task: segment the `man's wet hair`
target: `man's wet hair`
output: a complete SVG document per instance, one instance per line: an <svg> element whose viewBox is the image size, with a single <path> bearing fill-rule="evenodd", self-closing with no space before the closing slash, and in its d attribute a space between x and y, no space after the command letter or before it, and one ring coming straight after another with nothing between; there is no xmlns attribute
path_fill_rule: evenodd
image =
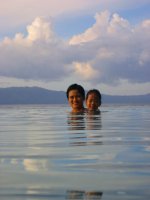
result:
<svg viewBox="0 0 150 200"><path fill-rule="evenodd" d="M69 98L69 92L72 90L76 90L80 93L83 98L84 101L85 99L85 91L83 87L82 86L75 83L75 84L70 85L67 90L66 93L67 98Z"/></svg>

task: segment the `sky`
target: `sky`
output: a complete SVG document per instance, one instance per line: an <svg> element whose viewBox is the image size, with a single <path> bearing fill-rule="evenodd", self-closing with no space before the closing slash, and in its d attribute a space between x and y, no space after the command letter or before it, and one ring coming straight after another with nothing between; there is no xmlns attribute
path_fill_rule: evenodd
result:
<svg viewBox="0 0 150 200"><path fill-rule="evenodd" d="M73 83L77 83L82 85L87 90L95 88L100 90L102 94L121 95L134 95L150 93L150 4L150 0L93 0L54 0L56 1L48 0L0 0L0 53L0 87L29 86L36 86L46 88L51 90L64 91Z"/></svg>

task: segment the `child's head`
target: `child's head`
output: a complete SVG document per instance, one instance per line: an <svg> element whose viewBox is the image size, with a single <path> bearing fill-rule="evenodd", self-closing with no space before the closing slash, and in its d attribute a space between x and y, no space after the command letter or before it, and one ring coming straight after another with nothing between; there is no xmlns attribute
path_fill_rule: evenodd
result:
<svg viewBox="0 0 150 200"><path fill-rule="evenodd" d="M69 103L72 108L72 111L75 112L79 112L83 110L84 110L84 106L83 103L84 105L85 96L85 92L84 88L80 85L76 84L73 84L69 86L66 92L66 95Z"/></svg>
<svg viewBox="0 0 150 200"><path fill-rule="evenodd" d="M87 93L86 98L86 103L87 109L91 111L95 111L99 109L97 108L101 106L101 93L96 89L91 89L93 90L89 90Z"/></svg>

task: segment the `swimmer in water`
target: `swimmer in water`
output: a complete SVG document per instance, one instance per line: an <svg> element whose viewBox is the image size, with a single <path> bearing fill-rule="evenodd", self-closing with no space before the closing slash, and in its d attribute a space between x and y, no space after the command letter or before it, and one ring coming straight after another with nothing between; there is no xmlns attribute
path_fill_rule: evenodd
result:
<svg viewBox="0 0 150 200"><path fill-rule="evenodd" d="M69 103L72 108L72 111L70 112L75 113L84 113L85 111L84 104L85 96L85 92L84 88L80 85L76 84L73 84L69 86L66 92L66 95Z"/></svg>
<svg viewBox="0 0 150 200"><path fill-rule="evenodd" d="M92 113L98 113L96 114L100 113L99 107L101 106L101 93L98 91L100 90L94 89L90 90L87 92L86 98L86 102L87 112Z"/></svg>

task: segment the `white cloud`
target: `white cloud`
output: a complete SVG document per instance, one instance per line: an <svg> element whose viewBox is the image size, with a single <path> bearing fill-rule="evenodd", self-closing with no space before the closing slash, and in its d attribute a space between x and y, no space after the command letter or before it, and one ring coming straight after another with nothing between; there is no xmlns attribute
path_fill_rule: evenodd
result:
<svg viewBox="0 0 150 200"><path fill-rule="evenodd" d="M83 33L79 35L73 36L70 40L70 44L76 46L81 45L81 49L87 52L90 47L89 54L92 52L92 58L89 56L89 62L92 62L93 69L101 72L102 76L101 76L95 80L96 82L111 83L115 83L123 79L127 79L132 82L150 82L150 67L149 69L150 61L149 56L150 48L149 44L150 40L149 34L150 30L149 20L145 20L139 25L132 27L128 21L122 18L116 13L112 15L107 11L106 11L96 15L96 20L95 24Z"/></svg>
<svg viewBox="0 0 150 200"><path fill-rule="evenodd" d="M99 73L98 71L94 70L90 64L88 63L82 63L74 62L76 63L72 63L74 64L74 68L75 72L76 75L81 77L81 79L86 80L91 80L91 82L93 78L98 77Z"/></svg>
<svg viewBox="0 0 150 200"><path fill-rule="evenodd" d="M103 11L105 12L97 13L95 16L95 21L96 21L94 25L88 29L83 33L79 35L71 37L70 44L76 44L88 42L98 39L102 40L103 39L109 39L109 41L113 39L112 37L124 37L129 35L125 35L132 32L132 30L128 21L122 18L117 14L116 13L111 16L112 15L108 12L110 11Z"/></svg>
<svg viewBox="0 0 150 200"><path fill-rule="evenodd" d="M89 10L89 8L94 7L99 4L99 0L93 0L95 1L87 0L81 0L83 1L75 0L54 0L56 1L48 0L12 0L14 1L6 0L1 0L0 7L0 20L1 28L8 30L8 28L14 28L12 27L22 26L22 24L27 24L37 16L43 16L50 17L50 16L54 17L65 14L69 14L73 12L75 13L77 12L81 12L84 10Z"/></svg>
<svg viewBox="0 0 150 200"><path fill-rule="evenodd" d="M56 37L51 27L48 22L47 22L42 18L37 17L31 25L27 26L28 33L26 37L21 33L17 33L13 39L5 38L0 44L0 49L1 53L0 58L0 75L3 76L14 77L18 78L31 79L58 79L62 77L60 76L65 76L65 67L64 65L66 46L60 39Z"/></svg>
<svg viewBox="0 0 150 200"><path fill-rule="evenodd" d="M11 31L11 29L15 29L17 27L24 25L28 23L38 16L54 17L66 15L69 17L70 15L83 14L93 14L99 10L103 10L108 9L112 12L116 11L117 10L123 10L130 9L141 8L142 6L149 5L149 0L134 0L130 1L120 0L93 0L95 1L89 0L55 0L56 1L48 0L35 0L12 0L14 1L6 0L1 0L0 7L0 22L1 26L0 29L4 31Z"/></svg>
<svg viewBox="0 0 150 200"><path fill-rule="evenodd" d="M28 38L26 38L32 41L41 40L49 41L52 37L52 40L54 35L52 30L50 24L42 19L43 18L37 17L33 23L27 27L28 34Z"/></svg>
<svg viewBox="0 0 150 200"><path fill-rule="evenodd" d="M5 38L0 44L0 76L7 77L11 77L29 80L29 79L36 80L44 80L49 81L64 80L68 77L73 77L77 76L81 80L85 80L89 82L111 84L116 84L120 82L120 80L127 80L134 83L143 83L150 82L150 60L149 56L150 48L149 44L150 40L149 31L150 33L150 20L147 19L136 26L132 26L127 20L122 18L116 12L112 15L107 11L95 14L95 24L86 30L81 34L73 36L69 41L64 41L56 36L53 30L52 22L48 21L41 17L37 17L31 24L27 26L27 34L26 36L21 33L17 33L14 38Z"/></svg>
<svg viewBox="0 0 150 200"><path fill-rule="evenodd" d="M108 11L104 11L106 12L103 12L99 15L100 14L96 14L95 17L96 22L93 26L88 29L83 33L79 35L72 37L71 41L70 39L70 44L76 44L83 43L95 40L99 37L102 37L105 32L106 32L107 26L109 19L109 13Z"/></svg>

